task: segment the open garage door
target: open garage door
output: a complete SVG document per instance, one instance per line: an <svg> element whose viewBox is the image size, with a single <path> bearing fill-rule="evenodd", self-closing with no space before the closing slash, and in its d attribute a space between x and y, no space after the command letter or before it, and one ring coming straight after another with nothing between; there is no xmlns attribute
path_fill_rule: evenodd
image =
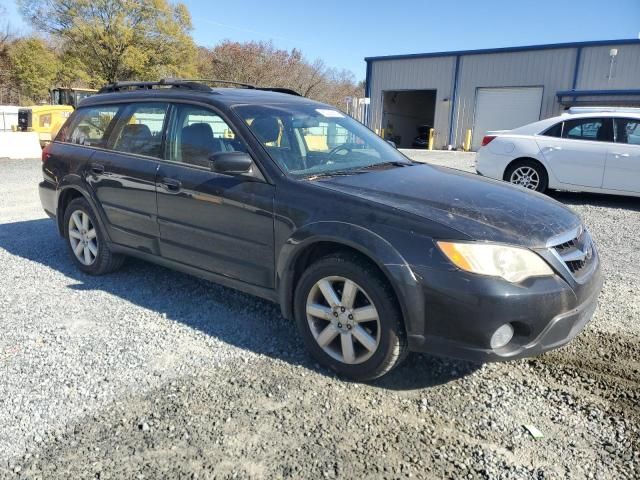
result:
<svg viewBox="0 0 640 480"><path fill-rule="evenodd" d="M477 88L472 147L475 151L479 148L483 137L488 131L513 129L539 120L543 91L543 87L520 87L516 88Z"/></svg>
<svg viewBox="0 0 640 480"><path fill-rule="evenodd" d="M436 98L436 90L403 90L399 91L384 91L383 96L383 110L382 125L385 135L385 139L393 141L399 148L425 148L424 144L420 145L420 141L416 141L417 136L426 139L428 130L434 126Z"/></svg>

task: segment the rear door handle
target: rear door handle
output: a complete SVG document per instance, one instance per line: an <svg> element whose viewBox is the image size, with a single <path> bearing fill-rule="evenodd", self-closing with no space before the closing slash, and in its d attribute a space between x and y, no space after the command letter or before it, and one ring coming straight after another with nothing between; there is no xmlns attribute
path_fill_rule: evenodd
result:
<svg viewBox="0 0 640 480"><path fill-rule="evenodd" d="M92 173L96 174L100 174L104 173L105 169L104 165L96 163L92 163L90 166L90 169Z"/></svg>
<svg viewBox="0 0 640 480"><path fill-rule="evenodd" d="M171 192L176 192L180 191L181 187L181 182L175 179L169 178L163 178L161 182L161 185L167 190Z"/></svg>

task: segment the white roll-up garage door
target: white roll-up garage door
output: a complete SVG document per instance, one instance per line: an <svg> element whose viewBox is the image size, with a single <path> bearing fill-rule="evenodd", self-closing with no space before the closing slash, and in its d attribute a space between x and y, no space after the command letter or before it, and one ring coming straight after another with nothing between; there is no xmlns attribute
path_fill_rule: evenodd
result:
<svg viewBox="0 0 640 480"><path fill-rule="evenodd" d="M517 88L478 88L477 92L472 144L474 151L478 149L484 136L487 131L507 130L519 127L539 120L543 90L543 87L519 87Z"/></svg>

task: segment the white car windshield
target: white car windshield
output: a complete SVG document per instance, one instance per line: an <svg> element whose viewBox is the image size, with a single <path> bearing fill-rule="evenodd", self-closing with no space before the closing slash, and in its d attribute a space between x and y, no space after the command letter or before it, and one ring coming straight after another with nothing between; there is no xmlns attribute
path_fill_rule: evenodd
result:
<svg viewBox="0 0 640 480"><path fill-rule="evenodd" d="M272 159L287 173L296 177L307 177L354 173L359 170L392 164L412 164L409 160L392 146L354 119L334 109L317 105L273 104L275 105L248 105L238 106L234 109L262 144Z"/></svg>

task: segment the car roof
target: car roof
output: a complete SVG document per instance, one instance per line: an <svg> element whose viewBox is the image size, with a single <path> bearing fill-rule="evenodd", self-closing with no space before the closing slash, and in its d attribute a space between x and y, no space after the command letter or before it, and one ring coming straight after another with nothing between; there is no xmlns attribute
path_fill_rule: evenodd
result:
<svg viewBox="0 0 640 480"><path fill-rule="evenodd" d="M216 105L231 106L243 104L287 104L327 106L327 105L301 96L286 93L249 88L213 88L205 90L194 90L178 88L154 88L152 89L138 89L96 94L85 99L78 105L83 107L115 102L154 100L187 100L204 102Z"/></svg>

